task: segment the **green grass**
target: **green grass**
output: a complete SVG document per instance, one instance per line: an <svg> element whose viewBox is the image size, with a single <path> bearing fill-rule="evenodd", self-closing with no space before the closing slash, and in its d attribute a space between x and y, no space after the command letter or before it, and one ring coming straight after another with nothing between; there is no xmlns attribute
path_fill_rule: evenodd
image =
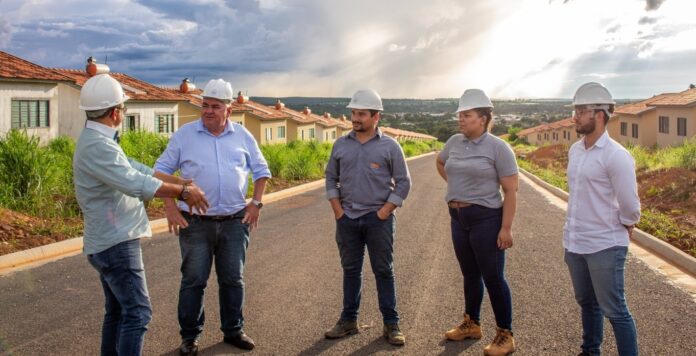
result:
<svg viewBox="0 0 696 356"><path fill-rule="evenodd" d="M688 140L683 144L675 147L649 148L637 145L627 145L627 149L633 156L636 163L636 168L640 169L653 170L668 168L677 168L696 169L696 137Z"/></svg>
<svg viewBox="0 0 696 356"><path fill-rule="evenodd" d="M535 175L548 183L565 191L569 191L568 190L567 178L564 172L560 172L556 170L552 169L544 168L537 166L529 161L522 159L518 159L518 165L522 168Z"/></svg>

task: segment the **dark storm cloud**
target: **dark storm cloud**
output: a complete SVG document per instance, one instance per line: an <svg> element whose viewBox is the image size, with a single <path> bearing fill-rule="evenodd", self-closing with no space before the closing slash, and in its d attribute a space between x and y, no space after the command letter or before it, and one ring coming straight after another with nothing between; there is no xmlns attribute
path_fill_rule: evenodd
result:
<svg viewBox="0 0 696 356"><path fill-rule="evenodd" d="M645 9L648 11L651 11L659 9L659 7L667 0L646 0L646 5Z"/></svg>

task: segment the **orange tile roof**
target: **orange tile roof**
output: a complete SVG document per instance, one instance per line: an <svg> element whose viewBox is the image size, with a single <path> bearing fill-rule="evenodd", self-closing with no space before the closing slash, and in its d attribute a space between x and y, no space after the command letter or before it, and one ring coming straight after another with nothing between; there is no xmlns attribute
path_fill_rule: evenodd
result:
<svg viewBox="0 0 696 356"><path fill-rule="evenodd" d="M121 73L117 73L111 72L110 75L120 82L123 88L130 100L143 101L185 101L189 100L183 94L162 88ZM81 87L90 77L85 70L55 68L53 70L70 78Z"/></svg>
<svg viewBox="0 0 696 356"><path fill-rule="evenodd" d="M664 93L652 97L648 99L637 102L624 105L620 106L615 109L614 114L639 115L643 113L655 109L650 105L654 102L670 96L675 94L669 93Z"/></svg>
<svg viewBox="0 0 696 356"><path fill-rule="evenodd" d="M55 71L30 62L2 51L0 51L0 63L3 63L0 67L0 78L19 79L41 80L64 81L73 81L72 79L61 74Z"/></svg>
<svg viewBox="0 0 696 356"><path fill-rule="evenodd" d="M262 119L273 120L286 119L290 118L288 114L280 110L275 109L275 107L263 105L259 103L246 99L243 104L236 101L233 103L238 105L239 109L236 110L245 110L249 111L254 115ZM233 111L235 110L233 107Z"/></svg>
<svg viewBox="0 0 696 356"><path fill-rule="evenodd" d="M520 136L526 136L534 133L563 128L575 126L575 124L572 117L550 123L546 123L536 126L522 130L516 135Z"/></svg>
<svg viewBox="0 0 696 356"><path fill-rule="evenodd" d="M652 106L691 106L696 104L696 88L692 89L688 89L684 91L677 93L666 95L658 99L652 101L649 105Z"/></svg>
<svg viewBox="0 0 696 356"><path fill-rule="evenodd" d="M297 111L294 110L287 107L282 107L281 111L291 116L289 118L299 123L304 124L314 123L319 120L311 115L307 115L301 112Z"/></svg>

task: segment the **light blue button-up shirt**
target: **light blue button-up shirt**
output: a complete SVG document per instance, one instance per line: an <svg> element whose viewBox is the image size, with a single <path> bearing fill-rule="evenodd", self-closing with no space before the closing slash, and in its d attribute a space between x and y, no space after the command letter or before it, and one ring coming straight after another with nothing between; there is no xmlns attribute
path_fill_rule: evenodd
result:
<svg viewBox="0 0 696 356"><path fill-rule="evenodd" d="M228 121L224 130L218 137L211 134L200 119L183 126L173 134L165 151L158 159L154 169L171 175L179 169L183 178L192 179L205 193L210 206L206 215L230 215L238 212L246 206L245 198L248 188L248 176L251 171L253 181L266 177L270 179L271 175L266 161L252 135L242 126ZM185 202L179 202L179 207L186 212L189 208Z"/></svg>
<svg viewBox="0 0 696 356"><path fill-rule="evenodd" d="M84 216L84 253L89 255L103 251L121 242L142 237L148 237L152 235L143 200L151 200L163 182L151 175L155 172L150 168L134 160L127 158L120 146L113 140L115 130L105 125L92 121L88 121L78 140L73 161L74 182L76 197Z"/></svg>

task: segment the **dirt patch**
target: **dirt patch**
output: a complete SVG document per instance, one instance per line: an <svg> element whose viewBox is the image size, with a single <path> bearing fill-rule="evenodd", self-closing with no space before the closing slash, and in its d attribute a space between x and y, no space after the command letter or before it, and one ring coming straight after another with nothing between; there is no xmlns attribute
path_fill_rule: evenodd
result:
<svg viewBox="0 0 696 356"><path fill-rule="evenodd" d="M526 155L526 159L543 168L549 168L566 169L568 161L567 154L569 147L561 144L544 146Z"/></svg>
<svg viewBox="0 0 696 356"><path fill-rule="evenodd" d="M0 208L0 255L27 249L60 241L76 236L75 232L81 233L82 227L82 222L80 218L70 218L48 219L39 218L30 216L9 210Z"/></svg>
<svg viewBox="0 0 696 356"><path fill-rule="evenodd" d="M0 208L0 256L11 253L57 242L82 235L82 217L68 218L40 218L27 215L6 209ZM266 194L309 182L313 180L288 181L274 177L267 185ZM160 200L147 205L147 214L150 220L165 218L165 209Z"/></svg>

